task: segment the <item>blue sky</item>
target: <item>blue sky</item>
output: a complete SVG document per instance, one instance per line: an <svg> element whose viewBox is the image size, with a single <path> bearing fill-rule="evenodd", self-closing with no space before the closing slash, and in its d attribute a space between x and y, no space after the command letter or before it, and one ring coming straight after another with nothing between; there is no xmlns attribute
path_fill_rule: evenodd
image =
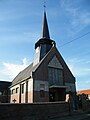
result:
<svg viewBox="0 0 90 120"><path fill-rule="evenodd" d="M34 46L36 41L38 41L41 36L42 31L43 15L43 0L0 0L0 80L8 81L12 81L12 80L19 72L20 71L26 67L33 61L34 53ZM57 47L67 64L72 72L76 78L76 82L77 90L86 89L90 89L90 0L46 0L47 12L47 16L49 27L49 28L51 39L55 39ZM83 34L84 36L68 44L65 44L70 41L82 36Z"/></svg>

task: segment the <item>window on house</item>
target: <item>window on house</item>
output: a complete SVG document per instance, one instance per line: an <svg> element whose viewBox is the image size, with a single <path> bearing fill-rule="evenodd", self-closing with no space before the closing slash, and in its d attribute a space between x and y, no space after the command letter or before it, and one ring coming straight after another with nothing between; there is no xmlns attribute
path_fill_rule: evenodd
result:
<svg viewBox="0 0 90 120"><path fill-rule="evenodd" d="M19 91L19 87L16 88L16 93L20 92Z"/></svg>
<svg viewBox="0 0 90 120"><path fill-rule="evenodd" d="M21 89L22 93L24 93L24 85L23 83Z"/></svg>

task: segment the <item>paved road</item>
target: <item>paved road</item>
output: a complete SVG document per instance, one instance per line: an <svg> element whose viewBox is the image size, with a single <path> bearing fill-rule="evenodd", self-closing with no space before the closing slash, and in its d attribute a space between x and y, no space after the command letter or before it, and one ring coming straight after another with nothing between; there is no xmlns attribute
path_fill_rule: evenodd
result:
<svg viewBox="0 0 90 120"><path fill-rule="evenodd" d="M84 113L82 114L76 114L69 116L61 117L49 119L52 120L90 120L90 114L86 113L88 114Z"/></svg>

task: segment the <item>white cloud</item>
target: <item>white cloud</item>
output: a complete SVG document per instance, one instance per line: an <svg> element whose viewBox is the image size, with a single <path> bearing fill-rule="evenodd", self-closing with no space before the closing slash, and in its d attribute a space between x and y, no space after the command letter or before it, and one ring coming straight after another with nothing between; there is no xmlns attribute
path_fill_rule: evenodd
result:
<svg viewBox="0 0 90 120"><path fill-rule="evenodd" d="M30 63L26 58L24 58L21 63L21 64L8 63L4 62L3 65L4 68L1 70L0 71L0 77L2 76L6 76L7 78L7 79L11 80L15 77L16 77L17 74L28 66ZM1 79L3 78L0 78Z"/></svg>
<svg viewBox="0 0 90 120"><path fill-rule="evenodd" d="M70 22L71 26L70 27L71 31L78 32L82 30L87 26L90 25L90 13L88 9L86 8L88 7L83 6L82 2L84 1L82 1L78 0L80 1L76 0L75 1L69 0L60 0L60 4L62 9L65 11L66 15L68 15Z"/></svg>
<svg viewBox="0 0 90 120"><path fill-rule="evenodd" d="M86 84L90 84L90 80L88 80L84 82L88 83Z"/></svg>
<svg viewBox="0 0 90 120"><path fill-rule="evenodd" d="M79 77L90 76L90 66L89 68L90 64L90 63L86 63L89 62L84 59L72 58L73 59L68 59L68 61L67 62L71 70L75 76Z"/></svg>

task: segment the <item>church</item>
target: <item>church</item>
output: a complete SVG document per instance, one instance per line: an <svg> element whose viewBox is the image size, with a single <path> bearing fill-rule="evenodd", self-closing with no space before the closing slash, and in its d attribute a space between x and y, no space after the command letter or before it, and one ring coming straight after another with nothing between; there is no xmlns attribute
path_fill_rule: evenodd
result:
<svg viewBox="0 0 90 120"><path fill-rule="evenodd" d="M42 32L42 36L35 44L35 54L33 62L26 68L23 70L14 78L10 87L10 103L25 103L44 102L50 102L65 101L66 97L66 95L70 93L72 98L73 98L73 102L75 99L76 91L75 78L64 60L61 55L56 46L56 42L50 38L50 36L47 19L46 11L44 11L43 26Z"/></svg>

